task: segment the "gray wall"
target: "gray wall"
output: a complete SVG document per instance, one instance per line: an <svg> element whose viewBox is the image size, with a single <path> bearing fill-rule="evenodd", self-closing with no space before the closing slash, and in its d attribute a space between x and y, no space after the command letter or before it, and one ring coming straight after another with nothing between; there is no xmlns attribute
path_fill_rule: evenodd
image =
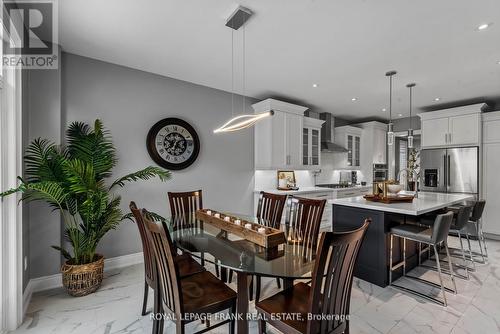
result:
<svg viewBox="0 0 500 334"><path fill-rule="evenodd" d="M229 93L193 84L67 53L62 54L63 81L63 116L67 124L75 120L92 122L99 117L111 132L118 151L119 163L115 170L116 177L153 164L146 150L145 141L148 130L156 122L167 117L179 117L189 122L198 132L201 143L201 150L197 161L186 170L174 172L172 180L165 183L154 181L146 181L131 185L121 192L123 197L122 206L124 211L128 210L128 204L132 199L139 205L164 215L168 215L167 191L178 191L203 189L204 206L246 214L250 214L253 209L253 168L254 164L253 141L253 129L246 129L235 133L214 135L212 131L231 116L231 97ZM137 252L141 250L137 228L132 223L124 222L117 230L109 233L102 242L100 250L106 257L113 257ZM252 112L249 104L246 112ZM241 109L237 109L234 113L241 113Z"/></svg>
<svg viewBox="0 0 500 334"><path fill-rule="evenodd" d="M33 70L24 72L22 77L26 80L23 84L23 127L25 132L23 136L25 144L38 137L46 138L58 144L61 142L61 127L62 123L61 104L61 69L56 70ZM25 288L29 278L51 275L58 272L61 264L60 253L50 248L51 245L60 245L61 239L61 226L60 215L53 211L45 204L41 202L35 202L24 206L23 215L23 254L28 257L28 267L23 276L23 283Z"/></svg>

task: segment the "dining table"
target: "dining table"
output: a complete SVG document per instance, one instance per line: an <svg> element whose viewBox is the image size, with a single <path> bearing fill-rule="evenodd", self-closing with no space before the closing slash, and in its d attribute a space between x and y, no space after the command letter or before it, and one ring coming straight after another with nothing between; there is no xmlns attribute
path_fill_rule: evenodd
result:
<svg viewBox="0 0 500 334"><path fill-rule="evenodd" d="M253 275L283 279L283 290L292 287L295 279L311 279L314 266L315 251L301 245L300 240L296 238L297 234L284 225L280 227L285 233L285 242L275 247L265 248L215 226L204 220L196 217L195 214L167 217L165 225L176 248L195 257L219 267L223 271L231 270L237 274L236 287L237 291L237 312L236 316L237 333L244 334L248 333L249 321L256 319L256 313L249 313L249 278ZM252 216L228 213L231 217L236 217L249 222L266 225L266 222L259 218Z"/></svg>

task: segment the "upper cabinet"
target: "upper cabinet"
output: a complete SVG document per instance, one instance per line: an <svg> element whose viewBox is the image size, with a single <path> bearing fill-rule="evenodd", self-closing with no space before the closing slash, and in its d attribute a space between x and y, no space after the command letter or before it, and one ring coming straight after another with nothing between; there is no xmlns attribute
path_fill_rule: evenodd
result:
<svg viewBox="0 0 500 334"><path fill-rule="evenodd" d="M306 168L319 168L321 161L321 127L324 122L323 120L308 117L304 117L303 121L302 138L302 165Z"/></svg>
<svg viewBox="0 0 500 334"><path fill-rule="evenodd" d="M304 119L303 112L309 108L271 99L267 99L252 105L256 113L274 110L274 115L256 123L254 140L255 166L256 169L303 169L303 141Z"/></svg>
<svg viewBox="0 0 500 334"><path fill-rule="evenodd" d="M422 148L444 147L451 146L475 146L480 144L481 140L481 108L484 104L477 104L467 106L447 109L419 114L422 121L421 134L422 132Z"/></svg>
<svg viewBox="0 0 500 334"><path fill-rule="evenodd" d="M335 128L335 143L345 147L348 150L347 155L347 159L342 161L340 165L335 167L344 168L361 167L361 142L362 134L363 130L359 128L351 126L342 126Z"/></svg>

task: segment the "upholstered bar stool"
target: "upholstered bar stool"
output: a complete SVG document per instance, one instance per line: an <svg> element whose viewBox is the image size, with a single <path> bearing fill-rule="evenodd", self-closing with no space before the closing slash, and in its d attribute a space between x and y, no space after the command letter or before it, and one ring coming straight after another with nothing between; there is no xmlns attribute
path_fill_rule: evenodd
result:
<svg viewBox="0 0 500 334"><path fill-rule="evenodd" d="M469 241L468 246L468 252L470 256L466 258L465 250L464 249L462 236L464 236L467 232L467 224L472 211L472 206L463 205L465 206L456 206L452 212L454 212L454 217L451 224L450 228L450 232L458 236L460 244L460 255L456 255L454 251L458 251L458 249L452 248L450 253L452 257L460 257L463 261L463 265L455 264L455 267L460 268L465 270L465 275L455 273L457 277L469 280L469 271L475 271L475 264L472 259L471 261L472 253ZM420 243L419 246L419 265L433 270L437 270L437 268L423 264L420 262L422 251ZM423 219L419 222L424 225L432 226L434 221ZM472 267L467 266L467 259L472 263ZM443 273L447 271L443 269ZM428 259L431 259L430 255Z"/></svg>
<svg viewBox="0 0 500 334"><path fill-rule="evenodd" d="M451 260L448 249L447 242L447 238L453 217L453 212L449 212L437 216L432 227L414 225L412 224L404 224L391 228L390 233L389 285L409 293L417 295L430 300L444 306L447 306L445 291L456 293L456 287ZM406 274L406 239L428 245L432 247L436 256L436 260L439 279L439 284L413 276ZM403 269L403 276L413 279L432 286L440 288L443 296L443 300L434 297L392 282L392 272L402 267ZM454 289L450 289L444 286L442 276L442 272L437 247L440 243L444 245L448 258L449 272ZM401 262L397 264L393 265L393 240L395 236L403 239L403 258Z"/></svg>
<svg viewBox="0 0 500 334"><path fill-rule="evenodd" d="M469 222L473 224L475 228L481 256L484 264L488 258L488 254L487 247L483 232L482 225L482 216L485 206L485 200L479 200L474 203L473 209L469 221ZM483 246L484 248L484 254L483 251Z"/></svg>

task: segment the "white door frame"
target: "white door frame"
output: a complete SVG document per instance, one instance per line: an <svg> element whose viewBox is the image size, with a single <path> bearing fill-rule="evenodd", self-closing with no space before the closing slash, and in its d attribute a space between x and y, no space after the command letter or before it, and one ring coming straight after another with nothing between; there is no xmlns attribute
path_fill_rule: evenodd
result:
<svg viewBox="0 0 500 334"><path fill-rule="evenodd" d="M18 204L21 194L9 196L0 201L0 328L0 332L17 328L22 323L23 315L23 297L22 292L23 288L22 245L22 207ZM2 69L0 79L0 190L10 189L17 186L17 176L22 174L23 169L22 150L22 112L21 69ZM0 27L5 32L4 27ZM3 9L3 4L0 0Z"/></svg>

